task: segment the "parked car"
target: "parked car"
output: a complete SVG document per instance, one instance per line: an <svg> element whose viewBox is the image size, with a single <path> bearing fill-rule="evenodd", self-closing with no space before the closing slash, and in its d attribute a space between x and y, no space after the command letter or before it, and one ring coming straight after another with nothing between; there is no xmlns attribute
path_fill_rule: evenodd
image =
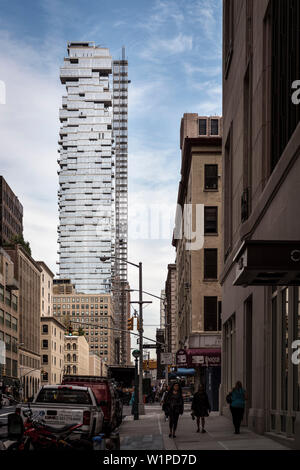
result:
<svg viewBox="0 0 300 470"><path fill-rule="evenodd" d="M83 424L78 432L84 437L90 438L102 432L104 424L104 417L102 409L97 403L95 395L90 387L72 385L46 385L41 387L39 391L30 406L34 416L42 417L43 421L49 425L54 425L58 428L62 428L71 424ZM17 407L23 420L25 420L28 409L28 405L22 403L21 408Z"/></svg>
<svg viewBox="0 0 300 470"><path fill-rule="evenodd" d="M104 415L104 431L107 435L122 423L122 404L117 395L116 388L113 382L106 377L88 376L73 376L64 376L62 383L64 384L81 385L90 387L94 393L98 406L100 406Z"/></svg>

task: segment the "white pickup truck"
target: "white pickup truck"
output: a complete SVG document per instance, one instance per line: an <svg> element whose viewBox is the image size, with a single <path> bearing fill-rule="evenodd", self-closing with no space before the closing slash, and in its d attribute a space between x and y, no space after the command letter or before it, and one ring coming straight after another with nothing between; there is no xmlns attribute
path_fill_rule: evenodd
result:
<svg viewBox="0 0 300 470"><path fill-rule="evenodd" d="M21 417L25 420L27 415L23 413L30 407L33 413L33 418L40 418L46 425L54 426L59 429L71 424L82 424L82 426L78 431L84 437L90 438L102 432L103 430L104 415L101 409L97 404L95 397L92 391L89 387L64 385L46 385L41 387L39 391L30 405L22 404L20 408Z"/></svg>

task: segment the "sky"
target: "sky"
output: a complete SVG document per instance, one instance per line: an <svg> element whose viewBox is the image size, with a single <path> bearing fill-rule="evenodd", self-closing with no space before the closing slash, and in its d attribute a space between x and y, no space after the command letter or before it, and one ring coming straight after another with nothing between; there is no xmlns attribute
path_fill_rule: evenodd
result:
<svg viewBox="0 0 300 470"><path fill-rule="evenodd" d="M24 206L24 238L30 242L33 258L45 261L54 274L58 273L57 237L58 211L57 201L58 177L57 151L60 124L58 114L65 88L60 84L59 70L64 58L68 41L93 41L97 44L109 48L113 59L121 59L121 49L124 44L129 65L129 120L128 129L129 151L129 261L143 263L143 289L159 296L165 284L168 264L175 262L175 251L171 244L180 175L180 154L179 139L180 121L183 113L197 113L201 115L221 115L222 111L222 0L88 0L0 0L0 83L5 82L6 96L5 104L0 103L0 171ZM154 300L144 308L145 336L155 337L155 332L159 325L159 300L145 296L145 300ZM138 269L129 266L128 272L131 289L138 289ZM138 297L132 292L132 301Z"/></svg>

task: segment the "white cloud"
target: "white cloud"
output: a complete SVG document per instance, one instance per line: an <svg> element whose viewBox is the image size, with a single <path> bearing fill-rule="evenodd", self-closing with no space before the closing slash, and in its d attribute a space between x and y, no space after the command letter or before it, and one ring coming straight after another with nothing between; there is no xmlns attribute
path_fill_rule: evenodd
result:
<svg viewBox="0 0 300 470"><path fill-rule="evenodd" d="M186 35L181 32L175 36L171 38L157 38L154 40L150 40L146 48L140 53L140 57L144 59L155 61L162 61L162 56L167 54L170 55L181 54L185 52L191 51L193 47L193 37L190 35Z"/></svg>
<svg viewBox="0 0 300 470"><path fill-rule="evenodd" d="M47 260L51 269L55 269L56 255L57 181L57 145L59 124L58 117L58 109L60 105L62 91L58 81L49 77L48 70L40 66L37 50L32 48L25 44L20 44L10 39L7 34L2 34L1 41L0 61L1 65L1 79L6 82L7 96L6 105L2 107L0 117L1 173L20 200L24 207L24 235L30 242L34 256Z"/></svg>

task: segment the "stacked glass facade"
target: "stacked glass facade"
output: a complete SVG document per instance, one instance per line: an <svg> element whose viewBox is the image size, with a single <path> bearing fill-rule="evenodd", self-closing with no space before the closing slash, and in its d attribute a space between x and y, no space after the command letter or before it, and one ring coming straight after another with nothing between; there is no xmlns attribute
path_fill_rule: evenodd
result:
<svg viewBox="0 0 300 470"><path fill-rule="evenodd" d="M59 163L60 167L58 200L59 204L59 222L58 235L60 262L59 279L71 279L75 285L76 291L84 293L109 292L111 279L111 262L101 262L100 256L110 256L114 249L114 206L113 189L112 110L112 93L109 79L112 72L112 59L107 48L98 47L91 43L68 43L68 54L60 71L61 83L66 85L67 96L63 96L60 117Z"/></svg>

